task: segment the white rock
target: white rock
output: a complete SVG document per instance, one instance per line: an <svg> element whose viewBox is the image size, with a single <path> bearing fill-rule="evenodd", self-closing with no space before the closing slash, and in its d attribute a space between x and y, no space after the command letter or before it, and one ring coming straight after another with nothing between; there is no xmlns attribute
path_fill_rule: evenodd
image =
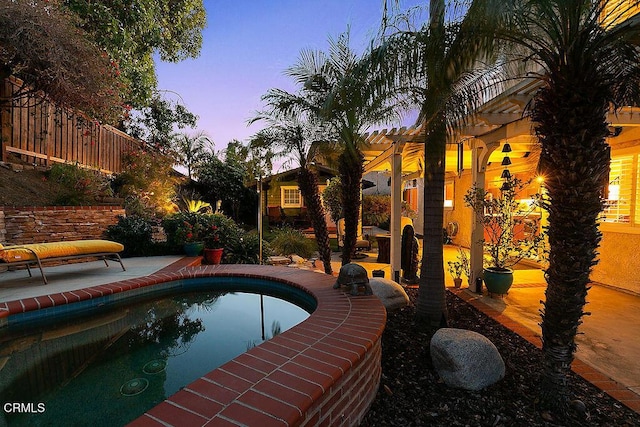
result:
<svg viewBox="0 0 640 427"><path fill-rule="evenodd" d="M496 347L489 339L478 333L466 330L450 328L442 328L435 333L431 340L430 351L433 364L441 379L450 387L476 391L480 390L502 379L505 373L505 364Z"/></svg>
<svg viewBox="0 0 640 427"><path fill-rule="evenodd" d="M394 281L384 278L374 277L369 279L369 284L373 292L382 302L388 312L400 309L409 304L409 298L401 285Z"/></svg>

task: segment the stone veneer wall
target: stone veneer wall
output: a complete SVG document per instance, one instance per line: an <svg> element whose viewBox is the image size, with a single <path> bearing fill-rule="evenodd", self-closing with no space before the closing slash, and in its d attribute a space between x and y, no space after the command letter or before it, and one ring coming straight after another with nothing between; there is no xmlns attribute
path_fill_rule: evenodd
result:
<svg viewBox="0 0 640 427"><path fill-rule="evenodd" d="M6 238L5 237L6 233L5 222L5 214L3 209L0 209L0 243L6 242Z"/></svg>
<svg viewBox="0 0 640 427"><path fill-rule="evenodd" d="M100 239L109 225L116 224L119 216L125 214L124 209L118 206L84 206L62 207L0 207L0 243L7 244L22 244L85 239Z"/></svg>

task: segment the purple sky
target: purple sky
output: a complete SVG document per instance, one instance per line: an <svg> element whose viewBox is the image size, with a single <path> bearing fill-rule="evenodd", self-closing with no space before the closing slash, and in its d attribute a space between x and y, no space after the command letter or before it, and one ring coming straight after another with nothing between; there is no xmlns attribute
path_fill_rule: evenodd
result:
<svg viewBox="0 0 640 427"><path fill-rule="evenodd" d="M157 62L158 89L178 92L188 109L199 116L198 129L204 131L214 140L216 151L224 148L231 139L246 140L263 126L259 123L247 127L247 121L262 105L260 98L268 89L276 87L291 91L295 89L289 78L283 75L284 70L295 63L301 50L306 48L327 50L329 36L335 37L350 27L352 48L361 53L376 32L381 18L383 0L204 0L208 22L203 34L203 44L200 57L195 60L187 60L176 64ZM424 3L417 0L406 0L400 3L404 7ZM177 100L176 96L168 92L167 97Z"/></svg>

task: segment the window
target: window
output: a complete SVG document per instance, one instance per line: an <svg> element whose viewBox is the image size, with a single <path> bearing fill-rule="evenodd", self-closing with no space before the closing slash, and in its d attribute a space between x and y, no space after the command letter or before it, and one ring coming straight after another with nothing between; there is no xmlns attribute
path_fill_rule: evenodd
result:
<svg viewBox="0 0 640 427"><path fill-rule="evenodd" d="M454 204L454 185L453 181L447 181L446 183L445 181L444 196L444 207L447 208L453 208Z"/></svg>
<svg viewBox="0 0 640 427"><path fill-rule="evenodd" d="M637 200L640 200L640 191L638 191L637 184L640 178L637 168L637 161L638 155L628 155L626 156L618 156L612 157L610 169L609 181L605 203L605 208L601 217L602 223L635 224L640 224L640 211L636 212L635 206Z"/></svg>
<svg viewBox="0 0 640 427"><path fill-rule="evenodd" d="M302 200L300 192L298 186L282 186L281 189L281 206L284 208L298 208L302 206Z"/></svg>

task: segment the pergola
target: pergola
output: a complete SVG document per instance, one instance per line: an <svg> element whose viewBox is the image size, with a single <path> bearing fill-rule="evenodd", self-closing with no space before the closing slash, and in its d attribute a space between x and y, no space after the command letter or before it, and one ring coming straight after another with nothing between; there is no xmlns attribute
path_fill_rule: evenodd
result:
<svg viewBox="0 0 640 427"><path fill-rule="evenodd" d="M485 172L489 164L502 161L504 154L499 147L508 142L511 148L509 155L514 168L533 161L527 158L537 150L537 139L533 135L532 124L526 113L527 107L541 83L537 80L523 79L486 103L456 128L456 132L446 149L446 175L451 176L460 176L464 170L471 169L472 183L479 188L485 188ZM375 171L391 172L391 264L392 278L397 280L400 274L401 256L401 200L404 181L424 177L424 130L422 126L414 127L377 131L366 136L366 143L362 150L365 157L364 166L365 173ZM640 138L640 115L630 107L624 107L616 114L610 114L609 120L616 143ZM471 247L471 283L482 274L483 244L483 229L477 217L472 214ZM422 217L419 213L418 228L422 226ZM422 194L418 195L420 207L422 202Z"/></svg>

